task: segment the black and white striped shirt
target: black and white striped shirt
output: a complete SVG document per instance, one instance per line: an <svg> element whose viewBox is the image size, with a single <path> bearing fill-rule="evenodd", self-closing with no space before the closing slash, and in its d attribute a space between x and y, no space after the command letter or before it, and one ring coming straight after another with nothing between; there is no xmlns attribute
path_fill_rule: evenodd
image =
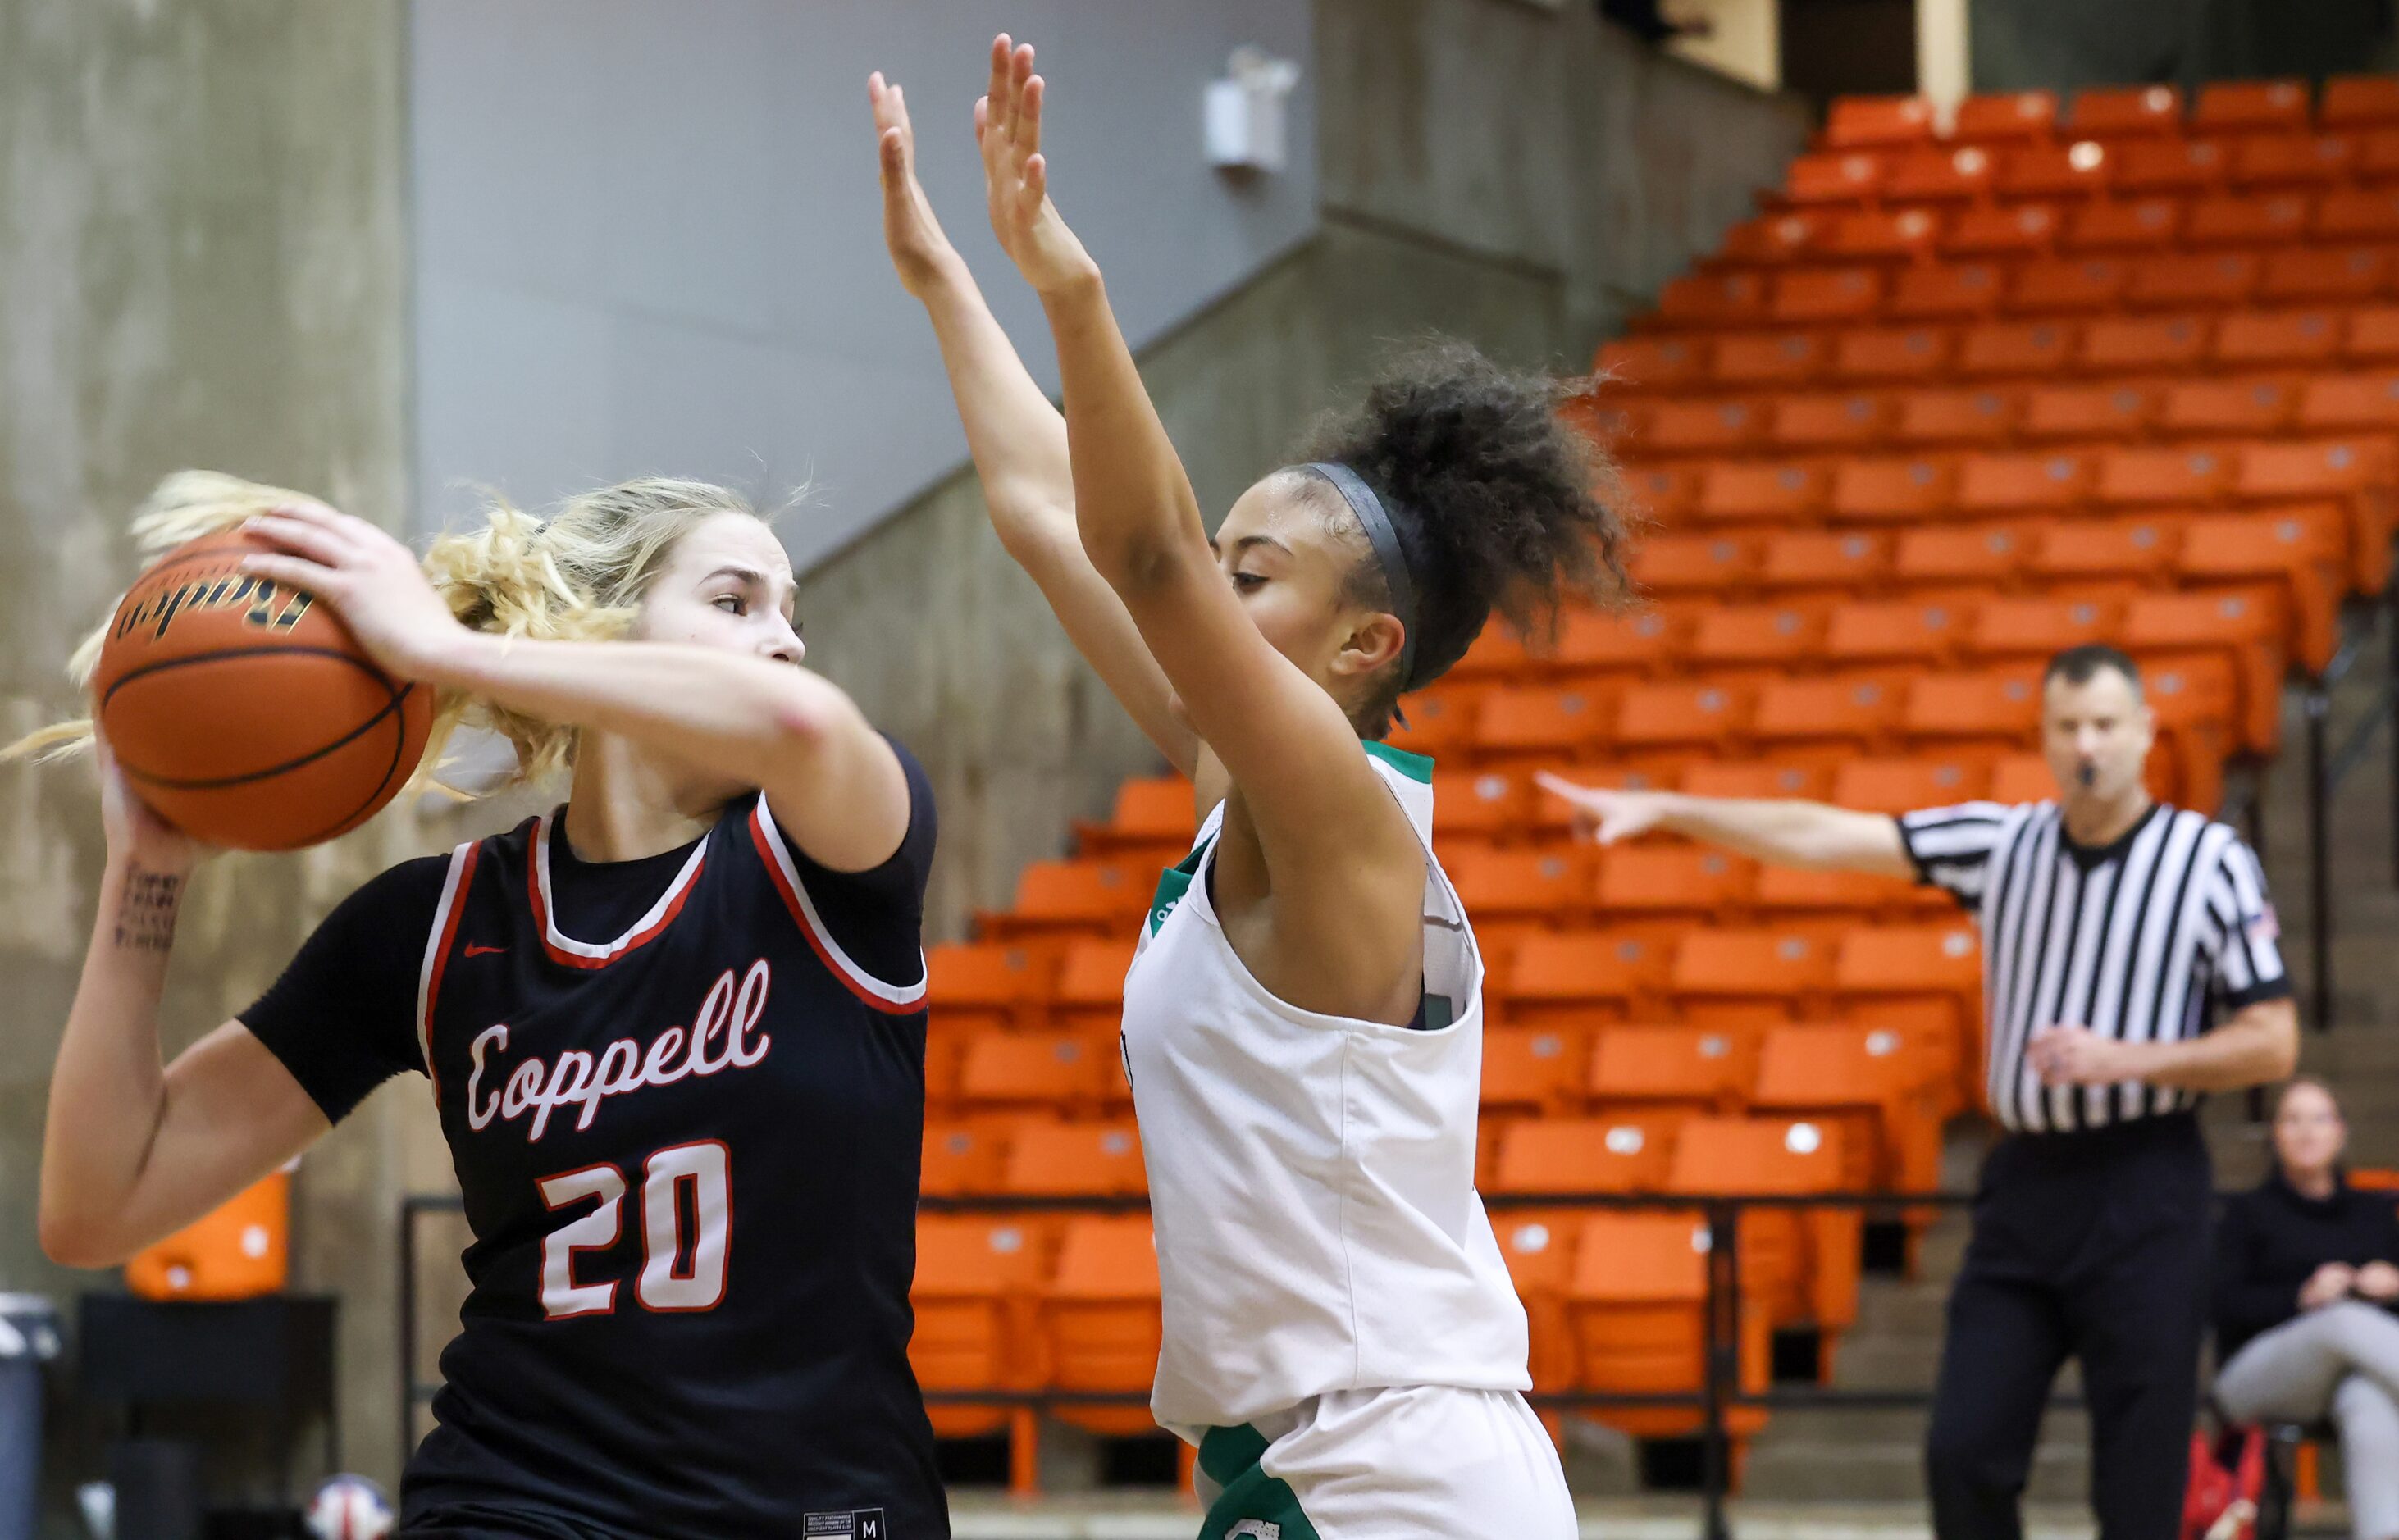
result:
<svg viewBox="0 0 2399 1540"><path fill-rule="evenodd" d="M2100 1036L2130 1041L2179 1040L2208 1031L2216 1014L2292 993L2275 942L2276 923L2257 858L2231 829L2194 812L2160 804L2105 848L2085 849L2067 835L2056 803L2016 805L1979 803L1910 813L1900 819L1902 837L1922 881L1947 890L1978 916L1983 941L1986 1037L1986 1090L1991 1111L2007 1129L2035 1133L2083 1129L2195 1106L2196 1094L2131 1083L2092 1087L2044 1087L2026 1060L2030 1034L2051 1025L2082 1025Z"/></svg>

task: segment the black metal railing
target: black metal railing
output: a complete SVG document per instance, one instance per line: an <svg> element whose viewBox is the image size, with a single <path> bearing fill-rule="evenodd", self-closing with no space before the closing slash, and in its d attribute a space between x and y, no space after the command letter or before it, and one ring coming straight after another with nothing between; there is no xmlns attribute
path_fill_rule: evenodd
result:
<svg viewBox="0 0 2399 1540"><path fill-rule="evenodd" d="M1702 1533L1706 1540L1729 1540L1727 1503L1733 1484L1731 1413L1743 1409L1917 1410L1931 1405L1932 1387L1871 1388L1777 1385L1755 1392L1744 1387L1742 1362L1741 1219L1754 1210L1853 1209L1867 1217L1901 1218L1911 1210L1953 1209L1972 1204L1968 1193L1864 1193L1695 1195L1599 1193L1484 1196L1491 1210L1648 1210L1696 1215L1707 1230L1701 1371L1698 1387L1680 1392L1535 1391L1527 1399L1544 1411L1683 1410L1699 1412L1701 1448ZM402 1462L413 1452L416 1413L440 1386L418 1379L417 1223L426 1214L460 1212L459 1198L443 1196L411 1196L402 1199L399 1292ZM1105 1392L1013 1388L927 1390L928 1404L1005 1405L1040 1411L1090 1407L1135 1408L1148 1405L1147 1391ZM1010 1196L925 1197L919 1206L926 1212L969 1213L1029 1212L1105 1214L1146 1211L1144 1196ZM2077 1407L2079 1398L2055 1398L2052 1407Z"/></svg>

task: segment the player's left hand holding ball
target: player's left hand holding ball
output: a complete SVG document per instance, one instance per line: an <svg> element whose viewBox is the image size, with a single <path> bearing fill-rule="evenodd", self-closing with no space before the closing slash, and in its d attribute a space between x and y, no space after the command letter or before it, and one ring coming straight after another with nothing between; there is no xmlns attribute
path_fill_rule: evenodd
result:
<svg viewBox="0 0 2399 1540"><path fill-rule="evenodd" d="M379 666L398 679L427 680L467 632L428 582L417 558L403 543L373 523L317 502L292 503L250 521L249 530L289 554L250 556L243 569L305 591L332 606Z"/></svg>

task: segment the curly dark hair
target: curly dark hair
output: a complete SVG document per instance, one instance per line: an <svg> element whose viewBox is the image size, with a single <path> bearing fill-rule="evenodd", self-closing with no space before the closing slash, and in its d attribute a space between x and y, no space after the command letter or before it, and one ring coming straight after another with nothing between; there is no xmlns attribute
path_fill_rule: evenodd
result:
<svg viewBox="0 0 2399 1540"><path fill-rule="evenodd" d="M1560 404L1590 385L1503 369L1463 342L1435 337L1397 353L1354 409L1330 414L1312 426L1297 460L1347 464L1384 501L1417 588L1417 631L1411 677L1402 680L1396 661L1350 713L1365 737L1383 736L1400 696L1436 680L1463 655L1495 611L1527 638L1553 633L1557 609L1572 598L1615 606L1633 591L1623 565L1628 534L1612 463L1556 414ZM1389 605L1392 596L1379 565L1368 555L1354 570L1346 598L1364 605ZM1338 496L1312 479L1327 499Z"/></svg>

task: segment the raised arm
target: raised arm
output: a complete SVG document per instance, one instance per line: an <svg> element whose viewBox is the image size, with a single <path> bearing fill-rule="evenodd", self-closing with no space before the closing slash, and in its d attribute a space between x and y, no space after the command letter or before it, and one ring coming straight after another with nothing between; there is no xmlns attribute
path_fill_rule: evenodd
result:
<svg viewBox="0 0 2399 1540"><path fill-rule="evenodd" d="M878 131L885 237L902 286L924 305L935 331L993 525L1006 551L1036 581L1077 648L1135 722L1181 774L1193 776L1199 756L1199 737L1171 709L1172 690L1122 603L1087 557L1078 532L1065 420L1031 377L937 220L915 173L913 130L901 88L876 74L868 88ZM995 42L995 72L1006 69L1007 47Z"/></svg>
<svg viewBox="0 0 2399 1540"><path fill-rule="evenodd" d="M1580 786L1545 771L1537 777L1541 787L1574 807L1579 830L1605 845L1655 830L1717 845L1764 862L1807 869L1849 871L1896 878L1916 876L1895 819L1802 800L1735 800L1648 791L1622 791Z"/></svg>
<svg viewBox="0 0 2399 1540"><path fill-rule="evenodd" d="M308 1146L330 1127L320 1110L280 1061L238 1022L226 1022L168 1064L162 1063L157 1015L179 907L197 851L132 798L102 743L99 751L109 850L91 940L52 1072L40 1179L38 1230L44 1251L61 1265L109 1266L202 1216Z"/></svg>
<svg viewBox="0 0 2399 1540"><path fill-rule="evenodd" d="M1059 353L1078 532L1091 561L1121 601L1201 739L1238 788L1278 892L1321 879L1346 882L1362 852L1421 859L1411 831L1360 750L1356 732L1332 696L1270 646L1244 611L1211 547L1198 503L1113 317L1099 269L1050 204L1040 142L1044 82L1034 73L1031 48L1008 49L1005 36L995 47L990 94L978 108L992 220L1000 242L1041 298Z"/></svg>
<svg viewBox="0 0 2399 1540"><path fill-rule="evenodd" d="M458 625L406 547L372 523L319 506L293 506L253 525L291 554L248 558L247 569L313 593L334 607L379 664L397 677L463 691L523 714L617 735L698 769L713 771L766 791L778 821L813 859L835 870L864 871L888 858L905 835L910 813L906 778L896 756L844 691L810 670L758 655L672 642L543 641L477 633Z"/></svg>

